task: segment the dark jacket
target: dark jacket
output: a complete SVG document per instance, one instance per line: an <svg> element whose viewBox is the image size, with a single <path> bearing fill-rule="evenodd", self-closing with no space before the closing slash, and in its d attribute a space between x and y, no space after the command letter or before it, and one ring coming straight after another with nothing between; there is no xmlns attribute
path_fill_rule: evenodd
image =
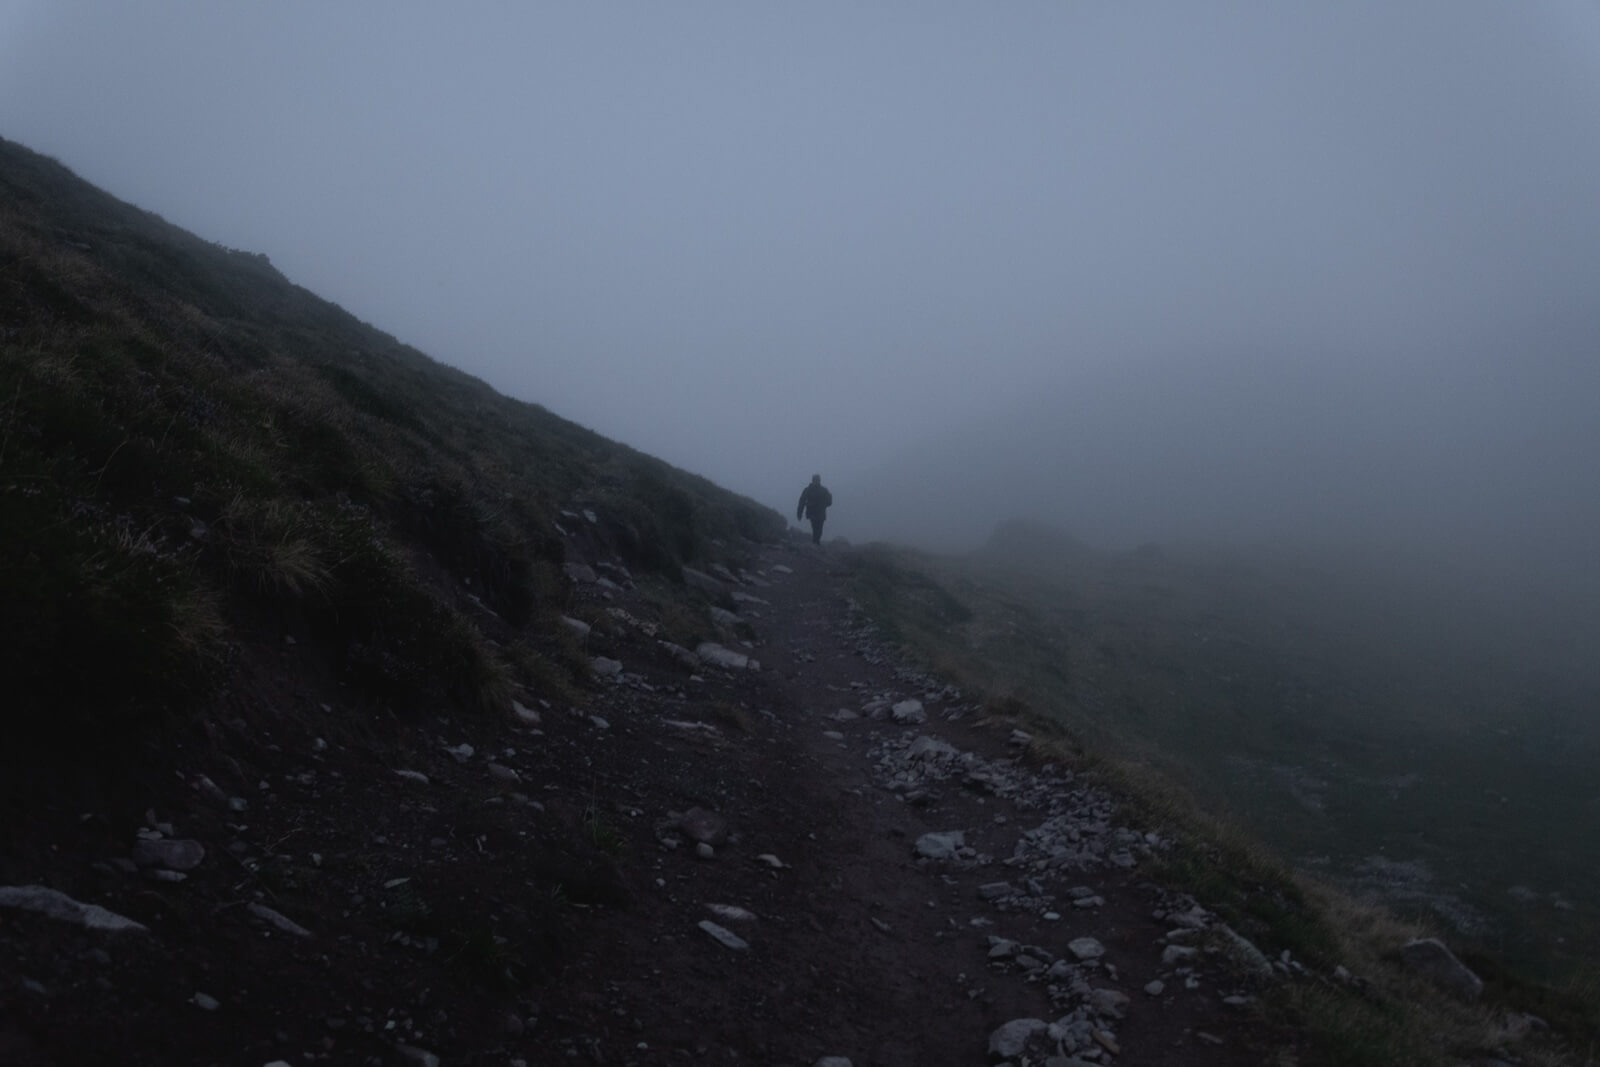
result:
<svg viewBox="0 0 1600 1067"><path fill-rule="evenodd" d="M831 493L819 483L809 483L800 495L796 519L808 516L818 521L825 519L826 510L833 502Z"/></svg>

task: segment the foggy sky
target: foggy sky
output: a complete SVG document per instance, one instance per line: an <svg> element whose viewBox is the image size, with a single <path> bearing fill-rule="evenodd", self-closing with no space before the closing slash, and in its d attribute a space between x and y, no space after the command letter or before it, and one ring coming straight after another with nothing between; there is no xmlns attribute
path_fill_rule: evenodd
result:
<svg viewBox="0 0 1600 1067"><path fill-rule="evenodd" d="M264 252L293 280L490 384L789 511L809 474L821 471L837 497L829 533L963 542L1008 514L1049 514L1103 538L1139 541L1194 530L1228 536L1328 524L1373 536L1453 533L1496 543L1531 529L1575 546L1600 530L1593 503L1600 401L1600 8L1586 0L1519 2L828 4L88 3L0 0L0 134L53 156L111 192L225 245Z"/></svg>

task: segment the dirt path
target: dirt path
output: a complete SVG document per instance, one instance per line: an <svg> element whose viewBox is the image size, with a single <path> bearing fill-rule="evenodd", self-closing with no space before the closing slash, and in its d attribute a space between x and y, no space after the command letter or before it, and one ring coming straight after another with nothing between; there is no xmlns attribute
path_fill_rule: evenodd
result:
<svg viewBox="0 0 1600 1067"><path fill-rule="evenodd" d="M603 958L650 959L650 970L629 983L628 1018L649 1019L655 1045L702 1062L812 1063L824 1055L848 1056L857 1067L984 1063L991 1032L1014 1019L1057 1020L1085 998L1067 991L1075 981L1110 992L1080 1056L1121 1064L1261 1063L1269 1034L1252 1020L1252 1007L1222 1004L1221 997L1252 993L1231 964L1162 965L1171 924L1151 917L1157 907L1174 907L1132 867L1090 861L1041 878L1043 895L1029 894L1024 872L1006 865L1021 831L1038 826L1049 812L1036 795L1050 787L970 788L958 772L926 788L891 788L880 762L898 766L919 737L935 738L1022 783L1037 769L1018 745L933 680L896 665L862 620L851 617L828 552L771 550L763 558L743 609L760 638L761 673L708 681L708 699L750 714L751 732L700 754L698 770L683 766L682 800L726 813L737 840L711 860L696 860L687 845L657 854L653 866L664 885L637 909L649 948L622 930ZM734 904L759 918L723 924L749 942L749 950L726 950L695 926L714 904ZM975 857L919 861L914 847L923 834L961 830ZM931 719L921 726L895 723L893 704L920 699ZM1082 964L1067 946L1080 936L1098 939L1106 955ZM1068 890L1087 885L1103 903L1075 908ZM985 902L979 888L1008 880L1019 890ZM996 936L1031 947L990 960ZM608 1054L630 1063L661 1062L637 1047ZM775 871L754 857L774 854L787 866ZM1158 997L1143 990L1158 978L1166 987ZM1055 959L1064 959L1060 976L1045 977ZM1019 966L1014 956L1032 956L1038 965Z"/></svg>
<svg viewBox="0 0 1600 1067"><path fill-rule="evenodd" d="M983 1065L995 1030L1038 1031L1010 1062L1042 1063L1065 1048L1089 1063L1261 1064L1283 1041L1255 1018L1248 959L1219 950L1216 924L1145 882L1139 866L1160 845L1119 825L1110 800L1063 768L1046 767L955 693L896 664L847 606L829 550L775 546L728 588L755 634L760 670L688 667L628 610L634 593L587 582L582 591L614 624L589 636L590 651L622 664L582 709L535 705L495 720L441 718L411 727L341 716L284 649L281 673L262 680L253 714L223 724L213 746L172 754L185 771L149 785L138 804L61 799L14 812L0 885L46 885L144 924L145 932L107 933L16 910L0 910L0 1062L19 1065L356 1063L409 1064L809 1064L838 1055L861 1067ZM205 858L178 878L138 852L136 837L200 844ZM963 837L944 859L918 858L954 830Z"/></svg>

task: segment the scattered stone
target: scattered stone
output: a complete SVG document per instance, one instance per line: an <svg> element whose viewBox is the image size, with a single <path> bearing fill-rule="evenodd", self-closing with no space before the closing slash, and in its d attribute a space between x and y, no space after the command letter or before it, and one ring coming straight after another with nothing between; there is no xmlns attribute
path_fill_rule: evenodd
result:
<svg viewBox="0 0 1600 1067"><path fill-rule="evenodd" d="M701 664L700 657L688 649L673 643L665 641L658 641L659 647L680 664L692 670L698 668Z"/></svg>
<svg viewBox="0 0 1600 1067"><path fill-rule="evenodd" d="M1031 734L1019 729L1014 729L1007 740L1010 745L1021 747L1026 747L1030 745L1033 739Z"/></svg>
<svg viewBox="0 0 1600 1067"><path fill-rule="evenodd" d="M595 571L588 565L576 562L568 562L563 565L564 571L568 578L577 583L586 584L593 584L598 577Z"/></svg>
<svg viewBox="0 0 1600 1067"><path fill-rule="evenodd" d="M918 857L935 860L952 859L965 844L964 831L955 830L951 831L925 833L919 837L914 846L915 853Z"/></svg>
<svg viewBox="0 0 1600 1067"><path fill-rule="evenodd" d="M538 711L529 708L514 699L512 705L514 716L524 724L537 725L541 722L541 717Z"/></svg>
<svg viewBox="0 0 1600 1067"><path fill-rule="evenodd" d="M1097 940L1091 937L1080 937L1068 943L1068 949L1079 961L1085 961L1103 956L1105 952L1104 946Z"/></svg>
<svg viewBox="0 0 1600 1067"><path fill-rule="evenodd" d="M1022 1056L1043 1040L1048 1040L1047 1035L1049 1024L1035 1017L1010 1020L992 1032L989 1039L988 1050L991 1059L1012 1060Z"/></svg>
<svg viewBox="0 0 1600 1067"><path fill-rule="evenodd" d="M1129 997L1120 991L1104 988L1097 988L1090 991L1087 1001L1092 1010L1099 1015L1118 1019L1122 1018L1123 1010L1129 1002Z"/></svg>
<svg viewBox="0 0 1600 1067"><path fill-rule="evenodd" d="M1154 997L1158 997L1162 995L1165 989L1165 985L1163 981L1157 979L1151 981L1144 986L1144 992L1150 996Z"/></svg>
<svg viewBox="0 0 1600 1067"><path fill-rule="evenodd" d="M719 729L710 723L663 719L661 724L677 729L699 731L714 735L719 734Z"/></svg>
<svg viewBox="0 0 1600 1067"><path fill-rule="evenodd" d="M1483 981L1462 963L1442 942L1434 938L1412 940L1400 948L1400 957L1409 968L1427 978L1436 985L1468 1001L1476 1000L1482 993Z"/></svg>
<svg viewBox="0 0 1600 1067"><path fill-rule="evenodd" d="M395 1046L396 1050L407 1063L420 1067L440 1067L441 1060L436 1054L420 1048L400 1044Z"/></svg>
<svg viewBox="0 0 1600 1067"><path fill-rule="evenodd" d="M980 885L977 889L978 896L982 899L988 901L996 900L1013 894L1015 891L1009 882L999 881Z"/></svg>
<svg viewBox="0 0 1600 1067"><path fill-rule="evenodd" d="M708 910L724 920L736 922L753 922L758 918L755 914L739 906L713 903L707 905Z"/></svg>
<svg viewBox="0 0 1600 1067"><path fill-rule="evenodd" d="M394 772L397 777L423 785L429 785L429 778L423 773L412 770L405 770L401 769Z"/></svg>
<svg viewBox="0 0 1600 1067"><path fill-rule="evenodd" d="M682 567L681 571L685 585L716 595L720 595L726 591L726 584L708 574L688 567Z"/></svg>
<svg viewBox="0 0 1600 1067"><path fill-rule="evenodd" d="M695 653L703 662L733 670L759 670L759 662L741 653L734 651L714 642L704 642L697 646Z"/></svg>
<svg viewBox="0 0 1600 1067"><path fill-rule="evenodd" d="M206 851L203 845L191 839L170 839L152 840L142 839L135 842L132 853L133 860L140 867L157 867L175 871L189 871L198 866L204 858Z"/></svg>
<svg viewBox="0 0 1600 1067"><path fill-rule="evenodd" d="M592 629L590 624L578 619L562 615L560 619L561 623L579 639L587 638Z"/></svg>
<svg viewBox="0 0 1600 1067"><path fill-rule="evenodd" d="M248 911L281 931L295 936L309 938L313 935L310 931L302 927L275 910L256 902L251 902L246 905Z"/></svg>
<svg viewBox="0 0 1600 1067"><path fill-rule="evenodd" d="M446 751L450 753L458 762L463 763L467 762L475 753L474 746L464 743L453 748L447 747Z"/></svg>
<svg viewBox="0 0 1600 1067"><path fill-rule="evenodd" d="M591 659L591 670L596 676L605 678L616 677L622 672L623 666L620 661L602 656L596 656Z"/></svg>
<svg viewBox="0 0 1600 1067"><path fill-rule="evenodd" d="M894 704L891 708L891 716L895 722L903 724L921 724L927 722L927 715L921 701L912 699Z"/></svg>
<svg viewBox="0 0 1600 1067"><path fill-rule="evenodd" d="M742 938L723 927L709 920L702 920L696 925L703 930L724 946L736 951L744 951L749 949L749 944Z"/></svg>
<svg viewBox="0 0 1600 1067"><path fill-rule="evenodd" d="M955 748L945 741L921 734L906 748L905 757L909 762L916 763L926 761L955 760L959 754Z"/></svg>
<svg viewBox="0 0 1600 1067"><path fill-rule="evenodd" d="M515 769L495 762L491 762L486 765L489 776L494 780L510 784L520 783L520 775Z"/></svg>
<svg viewBox="0 0 1600 1067"><path fill-rule="evenodd" d="M812 1067L853 1067L852 1061L849 1058L840 1056L824 1056L816 1061Z"/></svg>
<svg viewBox="0 0 1600 1067"><path fill-rule="evenodd" d="M1254 944L1225 924L1217 924L1212 930L1222 938L1224 948L1228 956L1241 968L1262 977L1271 978L1274 973L1270 962Z"/></svg>
<svg viewBox="0 0 1600 1067"><path fill-rule="evenodd" d="M1198 951L1192 947L1180 945L1168 945L1163 951L1161 959L1164 966L1172 966L1186 963L1194 959Z"/></svg>
<svg viewBox="0 0 1600 1067"><path fill-rule="evenodd" d="M219 1010L221 1004L217 999L202 992L196 992L191 998L191 1002L197 1007L205 1011L212 1012Z"/></svg>
<svg viewBox="0 0 1600 1067"><path fill-rule="evenodd" d="M699 859L710 860L715 858L715 849L709 844L701 842L696 845L696 854Z"/></svg>
<svg viewBox="0 0 1600 1067"><path fill-rule="evenodd" d="M788 865L784 863L781 859L774 854L768 853L764 853L756 856L756 860L765 864L774 869L785 869Z"/></svg>
<svg viewBox="0 0 1600 1067"><path fill-rule="evenodd" d="M823 732L822 735L825 738L836 741L845 741L845 735L839 731L829 730Z"/></svg>
<svg viewBox="0 0 1600 1067"><path fill-rule="evenodd" d="M609 729L609 721L602 717L597 715L590 715L588 718L590 723L595 727L602 730Z"/></svg>
<svg viewBox="0 0 1600 1067"><path fill-rule="evenodd" d="M732 628L738 626L743 620L734 612L713 605L709 609L709 615L715 625Z"/></svg>
<svg viewBox="0 0 1600 1067"><path fill-rule="evenodd" d="M97 905L82 903L59 891L39 885L0 887L0 907L32 912L57 920L73 923L88 929L114 932L125 931L146 931L146 926Z"/></svg>
<svg viewBox="0 0 1600 1067"><path fill-rule="evenodd" d="M676 820L676 826L691 840L713 846L721 845L727 841L729 833L727 820L719 814L699 807L690 809Z"/></svg>
<svg viewBox="0 0 1600 1067"><path fill-rule="evenodd" d="M995 935L991 935L988 939L990 947L988 958L993 959L1010 959L1016 957L1020 950L1020 944L1013 940Z"/></svg>

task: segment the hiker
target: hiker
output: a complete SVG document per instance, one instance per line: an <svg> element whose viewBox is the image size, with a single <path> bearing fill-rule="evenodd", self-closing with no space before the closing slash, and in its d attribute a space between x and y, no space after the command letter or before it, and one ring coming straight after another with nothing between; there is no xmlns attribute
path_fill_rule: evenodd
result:
<svg viewBox="0 0 1600 1067"><path fill-rule="evenodd" d="M831 494L821 483L820 474L816 474L804 489L800 497L797 512L797 519L809 516L813 534L813 544L820 544L827 508L833 503Z"/></svg>

